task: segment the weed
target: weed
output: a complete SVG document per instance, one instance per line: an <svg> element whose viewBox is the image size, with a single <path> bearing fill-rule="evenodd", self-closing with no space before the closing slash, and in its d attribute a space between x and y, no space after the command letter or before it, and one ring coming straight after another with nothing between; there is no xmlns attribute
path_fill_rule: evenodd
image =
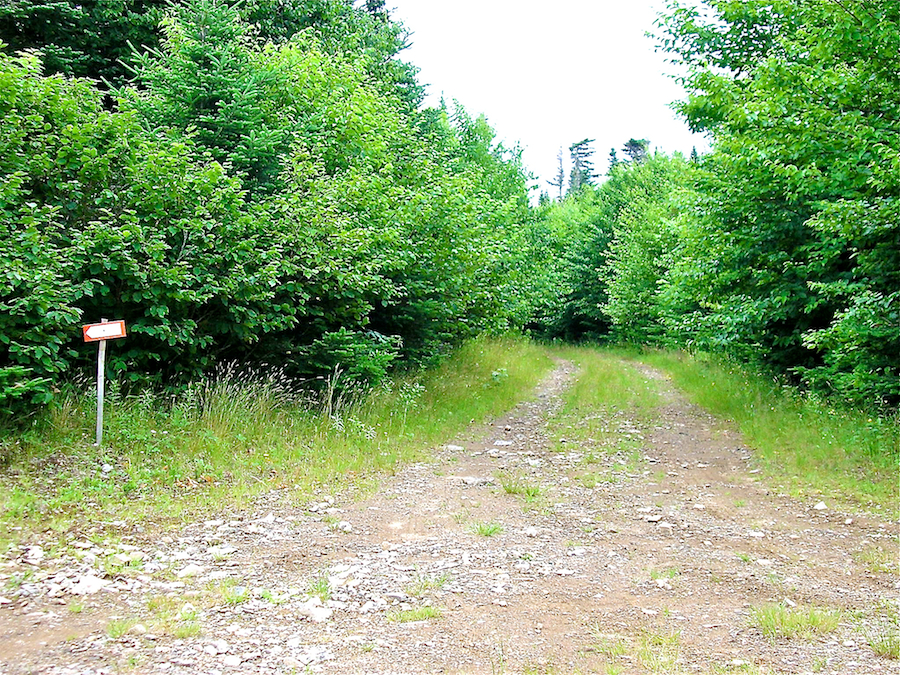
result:
<svg viewBox="0 0 900 675"><path fill-rule="evenodd" d="M111 639L116 640L126 634L137 622L135 619L112 619L107 624L105 629L106 633Z"/></svg>
<svg viewBox="0 0 900 675"><path fill-rule="evenodd" d="M896 660L900 659L900 630L896 627L887 627L881 630L871 633L867 636L867 641L874 653L880 657L888 659Z"/></svg>
<svg viewBox="0 0 900 675"><path fill-rule="evenodd" d="M474 534L479 536L490 537L502 533L504 529L502 524L494 521L482 522L473 523L469 526L469 530Z"/></svg>
<svg viewBox="0 0 900 675"><path fill-rule="evenodd" d="M419 597L431 590L443 588L450 581L450 576L447 572L438 576L419 576L405 588L405 592L412 597Z"/></svg>
<svg viewBox="0 0 900 675"><path fill-rule="evenodd" d="M899 564L897 550L888 550L881 546L871 546L854 553L853 558L856 562L865 566L871 573L897 573Z"/></svg>
<svg viewBox="0 0 900 675"><path fill-rule="evenodd" d="M841 612L837 610L825 609L813 607L791 607L780 604L769 604L759 607L751 608L750 623L771 639L780 638L799 638L810 640L816 636L836 630L841 618Z"/></svg>
<svg viewBox="0 0 900 675"><path fill-rule="evenodd" d="M81 600L73 599L67 603L67 608L70 613L75 614L79 614L83 612L85 608L85 604Z"/></svg>
<svg viewBox="0 0 900 675"><path fill-rule="evenodd" d="M116 448L115 461L83 442L93 428L93 399L75 388L61 393L25 436L0 438L4 455L14 457L19 470L0 494L0 532L15 532L13 544L49 522L62 531L74 520L129 520L153 512L156 519L183 518L240 505L261 490L290 483L298 500L311 494L316 485L334 484L337 490L351 481L395 471L398 464L422 457L426 449L462 431L470 422L501 413L520 401L553 365L546 349L522 339L475 339L433 370L396 377L389 385L366 392L333 391L318 400L279 372L228 367L211 377L191 384L178 396L149 394L133 397L111 394L106 411L106 436L110 447ZM39 470L47 457L65 457L65 471L50 472ZM137 569L137 564L112 560L108 571L118 574ZM100 471L108 463L113 469Z"/></svg>
<svg viewBox="0 0 900 675"><path fill-rule="evenodd" d="M662 570L655 570L657 569L650 570L650 576L651 580L668 579L672 579L678 576L679 574L678 570L673 568Z"/></svg>
<svg viewBox="0 0 900 675"><path fill-rule="evenodd" d="M736 422L745 440L768 471L795 488L836 495L865 504L875 504L896 516L898 506L896 496L896 470L900 445L900 430L895 417L844 408L831 402L800 394L795 390L782 386L761 374L753 374L739 366L701 356L693 357L680 353L654 352L641 355L642 361L664 369L678 387L687 392L693 401L716 415Z"/></svg>
<svg viewBox="0 0 900 675"><path fill-rule="evenodd" d="M680 653L680 631L663 632L659 631L652 631L648 629L643 632L636 646L636 653L638 661L646 668L654 673L670 673L676 670L676 666Z"/></svg>
<svg viewBox="0 0 900 675"><path fill-rule="evenodd" d="M429 605L422 607L404 610L402 609L395 609L388 613L386 617L389 621L400 623L422 621L442 618L442 613L440 609Z"/></svg>
<svg viewBox="0 0 900 675"><path fill-rule="evenodd" d="M310 579L307 591L307 594L311 596L317 596L324 603L331 599L331 591L328 574L323 572Z"/></svg>
<svg viewBox="0 0 900 675"><path fill-rule="evenodd" d="M620 635L605 633L600 630L599 626L595 625L591 628L592 645L591 649L609 659L615 659L628 653L629 649L629 641Z"/></svg>
<svg viewBox="0 0 900 675"><path fill-rule="evenodd" d="M541 496L542 492L540 486L528 483L521 476L508 474L501 474L498 478L505 493L513 495L519 495L524 497L526 501L532 501Z"/></svg>
<svg viewBox="0 0 900 675"><path fill-rule="evenodd" d="M185 639L199 636L203 632L199 622L191 620L192 621L180 621L174 628L172 635L177 639Z"/></svg>

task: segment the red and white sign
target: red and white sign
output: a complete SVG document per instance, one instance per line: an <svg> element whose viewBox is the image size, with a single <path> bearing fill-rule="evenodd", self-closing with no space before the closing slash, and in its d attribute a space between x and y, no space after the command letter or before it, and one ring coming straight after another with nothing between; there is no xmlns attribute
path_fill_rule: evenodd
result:
<svg viewBox="0 0 900 675"><path fill-rule="evenodd" d="M126 337L126 330L124 320L118 320L83 326L83 334L85 342L91 342Z"/></svg>

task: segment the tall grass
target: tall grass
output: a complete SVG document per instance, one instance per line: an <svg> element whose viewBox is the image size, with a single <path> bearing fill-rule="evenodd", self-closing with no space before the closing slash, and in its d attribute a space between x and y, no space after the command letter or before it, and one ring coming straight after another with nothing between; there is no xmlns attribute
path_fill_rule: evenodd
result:
<svg viewBox="0 0 900 675"><path fill-rule="evenodd" d="M113 391L107 402L103 450L92 446L96 411L90 394L71 392L60 399L28 432L0 436L0 454L6 461L0 475L0 525L22 528L20 536L35 528L67 529L74 520L111 521L150 515L156 522L197 516L202 512L239 508L258 492L281 488L298 500L318 489L340 490L393 470L401 463L425 456L435 444L446 442L472 422L499 414L526 397L553 364L545 350L524 340L511 338L472 341L435 370L397 377L368 392L342 388L338 370L323 393L312 395L277 371L254 371L225 368L173 398L149 394L124 398Z"/></svg>
<svg viewBox="0 0 900 675"><path fill-rule="evenodd" d="M792 388L781 386L773 380L731 364L701 356L695 357L680 353L653 352L642 355L641 360L670 374L675 384L686 392L693 401L718 416L734 421L769 473L790 485L793 492L799 495L810 491L886 509L896 515L898 508L898 462L900 458L900 428L897 416L851 409L836 402L802 395Z"/></svg>

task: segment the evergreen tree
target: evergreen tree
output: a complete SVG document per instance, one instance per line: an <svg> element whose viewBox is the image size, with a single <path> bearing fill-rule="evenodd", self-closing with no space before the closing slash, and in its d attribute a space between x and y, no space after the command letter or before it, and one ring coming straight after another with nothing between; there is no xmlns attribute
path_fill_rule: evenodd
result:
<svg viewBox="0 0 900 675"><path fill-rule="evenodd" d="M650 141L646 139L637 139L631 138L623 147L623 152L629 157L632 162L639 163L646 161L648 157Z"/></svg>
<svg viewBox="0 0 900 675"><path fill-rule="evenodd" d="M552 181L547 181L550 186L558 188L558 198L561 200L563 196L563 189L565 185L565 176L563 162L563 157L562 148L560 148L558 155L558 170L554 180Z"/></svg>
<svg viewBox="0 0 900 675"><path fill-rule="evenodd" d="M570 174L569 187L569 193L576 193L584 187L588 185L593 185L593 179L597 176L593 171L593 164L591 160L594 150L589 146L595 139L584 139L585 140L572 144L569 149L573 164Z"/></svg>

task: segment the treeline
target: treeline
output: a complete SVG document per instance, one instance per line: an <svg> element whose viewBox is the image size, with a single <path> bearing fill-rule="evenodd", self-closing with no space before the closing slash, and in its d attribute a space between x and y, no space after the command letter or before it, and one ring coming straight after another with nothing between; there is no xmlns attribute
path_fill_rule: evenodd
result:
<svg viewBox="0 0 900 675"><path fill-rule="evenodd" d="M17 414L49 400L60 383L96 357L81 341L80 325L104 318L125 319L130 336L110 350L109 367L119 383L178 385L226 360L272 365L297 378L326 375L340 365L345 380L377 381L392 365L428 363L473 334L522 325L528 312L523 223L529 218L526 178L517 150L502 147L483 118L474 118L458 106L419 110L422 92L412 67L398 60L406 35L377 1L358 8L343 0L227 2L223 0L188 0L182 4L123 0L119 2L11 2L0 13L0 106L0 410Z"/></svg>
<svg viewBox="0 0 900 675"><path fill-rule="evenodd" d="M702 157L667 156L632 138L599 177L588 138L572 145L573 171L550 182L559 191L532 208L519 152L497 143L489 124L456 105L424 108L415 69L401 59L407 34L378 0L184 0L9 1L0 8L0 242L0 411L18 415L50 399L59 384L92 362L78 326L104 318L125 318L131 335L110 351L110 366L120 384L176 386L228 361L272 365L301 380L344 369L344 378L375 382L393 367L430 363L479 332L526 328L536 335L685 347L727 353L854 403L896 406L900 400L900 10L895 0L711 0L685 6L674 0L657 24L659 45L685 69L682 113L694 130L709 133L713 150Z"/></svg>
<svg viewBox="0 0 900 675"><path fill-rule="evenodd" d="M613 165L601 187L587 185L543 209L543 235L561 261L552 284L563 291L562 302L545 302L537 327L550 334L568 337L598 336L649 344L677 345L726 353L770 368L806 386L860 405L900 404L900 5L893 0L833 2L825 0L759 1L708 0L700 5L673 2L658 23L660 45L687 70L683 81L689 95L679 108L693 129L711 135L713 152L692 162L656 154Z"/></svg>

